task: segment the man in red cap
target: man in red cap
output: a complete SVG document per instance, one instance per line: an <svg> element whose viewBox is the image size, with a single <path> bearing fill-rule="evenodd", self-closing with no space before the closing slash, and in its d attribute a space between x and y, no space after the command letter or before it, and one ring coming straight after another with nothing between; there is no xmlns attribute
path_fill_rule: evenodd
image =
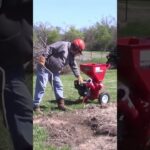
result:
<svg viewBox="0 0 150 150"><path fill-rule="evenodd" d="M45 52L38 58L37 69L37 75L36 82L34 99L33 104L33 109L36 111L40 111L40 103L44 94L45 88L48 81L49 80L52 85L53 83L54 92L58 106L59 109L65 111L66 109L66 105L65 107L64 103L63 86L60 78L60 74L62 70L65 66L69 64L70 67L75 76L79 81L80 83L84 81L83 80L80 74L75 58L77 55L81 55L83 50L85 49L85 44L83 40L78 38L79 39L76 39L71 42L63 41L59 41L48 46L46 52ZM51 83L50 79L54 80Z"/></svg>

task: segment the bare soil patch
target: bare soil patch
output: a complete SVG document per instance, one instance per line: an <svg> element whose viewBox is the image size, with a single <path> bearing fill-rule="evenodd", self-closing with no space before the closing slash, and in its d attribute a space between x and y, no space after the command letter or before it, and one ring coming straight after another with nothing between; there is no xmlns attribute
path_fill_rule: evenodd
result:
<svg viewBox="0 0 150 150"><path fill-rule="evenodd" d="M46 145L53 145L59 148L63 147L67 145L72 150L116 150L117 148L117 132L116 105L115 103L111 103L105 108L101 108L100 106L92 105L88 105L85 109L77 110L66 112L51 112L49 115L37 116L34 117L34 124L38 124L38 125L43 127L47 130L48 136L47 140L45 142Z"/></svg>

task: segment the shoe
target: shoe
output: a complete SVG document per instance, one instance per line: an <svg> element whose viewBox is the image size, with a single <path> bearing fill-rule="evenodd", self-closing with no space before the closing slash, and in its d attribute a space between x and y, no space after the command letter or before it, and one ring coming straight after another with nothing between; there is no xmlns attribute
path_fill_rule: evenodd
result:
<svg viewBox="0 0 150 150"><path fill-rule="evenodd" d="M40 110L40 106L38 105L34 105L33 110L34 112L39 114L43 114L44 113Z"/></svg>
<svg viewBox="0 0 150 150"><path fill-rule="evenodd" d="M66 107L64 103L64 99L61 99L57 100L58 109L64 111L66 111Z"/></svg>

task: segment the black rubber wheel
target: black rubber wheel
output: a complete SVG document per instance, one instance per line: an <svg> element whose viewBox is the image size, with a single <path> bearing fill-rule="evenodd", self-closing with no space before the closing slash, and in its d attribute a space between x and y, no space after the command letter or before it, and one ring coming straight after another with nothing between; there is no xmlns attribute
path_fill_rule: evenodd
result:
<svg viewBox="0 0 150 150"><path fill-rule="evenodd" d="M105 104L109 103L110 99L110 95L106 92L104 92L100 94L98 100L100 104Z"/></svg>

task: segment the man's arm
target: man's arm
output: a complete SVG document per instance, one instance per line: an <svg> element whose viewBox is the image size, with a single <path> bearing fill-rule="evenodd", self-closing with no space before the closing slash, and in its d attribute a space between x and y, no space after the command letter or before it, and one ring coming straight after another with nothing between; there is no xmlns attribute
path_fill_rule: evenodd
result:
<svg viewBox="0 0 150 150"><path fill-rule="evenodd" d="M77 63L75 59L70 59L72 60L69 64L70 67L76 78L78 79L79 83L83 83L83 79L81 75L80 76L80 71L78 67Z"/></svg>

